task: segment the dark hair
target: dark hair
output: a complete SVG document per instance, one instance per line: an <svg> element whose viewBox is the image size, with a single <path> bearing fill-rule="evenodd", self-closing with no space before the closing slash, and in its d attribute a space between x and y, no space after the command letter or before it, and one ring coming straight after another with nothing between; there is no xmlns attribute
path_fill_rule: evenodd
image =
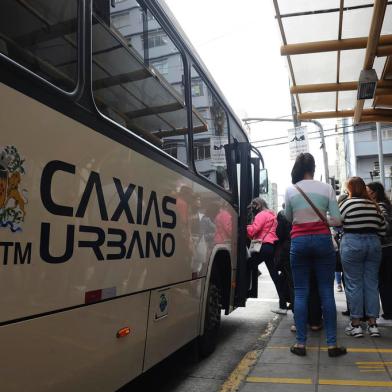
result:
<svg viewBox="0 0 392 392"><path fill-rule="evenodd" d="M260 211L267 209L268 209L268 205L266 201L263 199L259 197L257 197L252 200L251 205L257 205L257 210Z"/></svg>
<svg viewBox="0 0 392 392"><path fill-rule="evenodd" d="M293 168L291 172L292 182L292 184L295 184L300 181L304 179L305 174L308 173L312 175L314 175L315 169L315 161L313 156L309 153L302 153L297 156Z"/></svg>
<svg viewBox="0 0 392 392"><path fill-rule="evenodd" d="M372 182L366 185L374 192L376 201L378 203L385 203L387 208L392 208L391 203L387 196L386 196L384 187L381 183L377 182Z"/></svg>

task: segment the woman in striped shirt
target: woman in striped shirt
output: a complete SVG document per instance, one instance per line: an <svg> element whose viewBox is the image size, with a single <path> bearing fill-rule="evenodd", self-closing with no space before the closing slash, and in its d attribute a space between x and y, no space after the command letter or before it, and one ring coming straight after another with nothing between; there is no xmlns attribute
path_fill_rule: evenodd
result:
<svg viewBox="0 0 392 392"><path fill-rule="evenodd" d="M379 313L380 307L379 303L378 274L381 261L381 244L379 236L384 236L386 229L385 221L377 204L370 199L364 181L359 177L353 177L348 180L347 187L349 197L341 203L340 208L343 221L344 233L340 249L346 287L346 295L351 314L351 321L345 330L347 335L355 337L362 337L363 333L360 321L365 315L368 319L368 331L371 336L376 337L380 336L376 323Z"/></svg>

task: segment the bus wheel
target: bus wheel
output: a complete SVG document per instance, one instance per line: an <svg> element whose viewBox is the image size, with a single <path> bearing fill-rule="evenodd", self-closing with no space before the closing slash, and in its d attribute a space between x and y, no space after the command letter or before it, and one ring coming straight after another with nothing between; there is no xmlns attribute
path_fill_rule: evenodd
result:
<svg viewBox="0 0 392 392"><path fill-rule="evenodd" d="M203 357L210 355L214 350L216 346L217 342L221 319L221 291L219 286L216 281L212 280L209 286L207 297L207 300L205 312L204 331L203 335L199 337L199 354Z"/></svg>

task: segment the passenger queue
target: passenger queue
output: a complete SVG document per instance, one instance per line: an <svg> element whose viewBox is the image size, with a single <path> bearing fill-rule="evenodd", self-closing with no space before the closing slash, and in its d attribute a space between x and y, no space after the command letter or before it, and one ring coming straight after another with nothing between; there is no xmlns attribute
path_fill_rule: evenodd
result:
<svg viewBox="0 0 392 392"><path fill-rule="evenodd" d="M342 313L351 317L345 331L346 335L356 338L363 337L366 331L371 337L381 337L376 321L380 314L380 299L383 311L382 318L392 319L392 207L381 183L374 182L366 185L360 177L351 177L346 184L346 193L336 200L335 192L331 185L314 180L315 162L312 154L302 153L296 158L291 174L293 184L286 189L284 209L276 215L261 198L254 199L251 204L253 219L246 228L250 241L250 268L256 269L259 264L265 261L279 297L279 309L273 310L277 313L286 314L289 309L293 311L295 324L290 329L296 333L296 343L289 349L294 355L306 356L307 326L315 331L325 328L329 357L336 357L346 354L348 350L337 343L336 305L334 295L335 271L342 272L342 279L347 301L347 311ZM342 285L338 280L338 292Z"/></svg>

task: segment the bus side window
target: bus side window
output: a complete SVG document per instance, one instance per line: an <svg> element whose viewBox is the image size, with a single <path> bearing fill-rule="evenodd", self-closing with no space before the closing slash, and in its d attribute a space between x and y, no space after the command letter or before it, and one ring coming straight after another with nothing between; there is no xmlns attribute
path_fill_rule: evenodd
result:
<svg viewBox="0 0 392 392"><path fill-rule="evenodd" d="M193 115L193 140L194 158L196 169L199 173L214 183L227 190L230 189L225 151L225 147L228 143L228 124L226 112L214 93L207 85L199 74L196 69L192 67L191 76ZM206 126L201 125L203 122Z"/></svg>
<svg viewBox="0 0 392 392"><path fill-rule="evenodd" d="M72 92L76 87L77 83L77 20L78 0L72 0L26 0L22 2L15 0L2 0L0 16L0 53L11 59L50 82L66 91Z"/></svg>
<svg viewBox="0 0 392 392"><path fill-rule="evenodd" d="M110 26L96 14L93 19L93 92L96 105L101 113L135 133L183 163L188 165L188 137L187 114L184 95L184 67L181 53L174 43L150 13L142 8L136 0L130 0L122 2L115 2L115 7L110 8Z"/></svg>

